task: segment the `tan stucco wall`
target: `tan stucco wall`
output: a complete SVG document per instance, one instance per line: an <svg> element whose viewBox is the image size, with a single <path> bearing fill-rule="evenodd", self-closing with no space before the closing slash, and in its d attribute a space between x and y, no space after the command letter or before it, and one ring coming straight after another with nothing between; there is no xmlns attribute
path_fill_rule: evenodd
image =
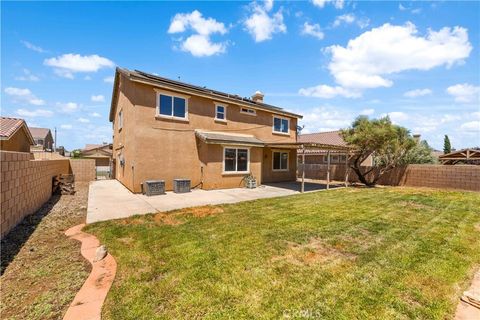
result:
<svg viewBox="0 0 480 320"><path fill-rule="evenodd" d="M0 149L4 151L26 152L30 152L30 141L26 133L24 128L20 128L16 133L7 140L0 140Z"/></svg>
<svg viewBox="0 0 480 320"><path fill-rule="evenodd" d="M278 149L264 148L263 155L263 170L262 174L264 183L272 182L289 181L295 180L296 176L296 149L286 150ZM273 151L289 152L288 171L273 171Z"/></svg>
<svg viewBox="0 0 480 320"><path fill-rule="evenodd" d="M165 179L167 191L172 189L173 179L178 178L187 178L192 180L192 186L199 184L202 177L201 171L203 166L203 187L207 189L216 188L228 188L241 186L244 175L222 175L223 147L218 145L207 145L196 138L194 130L198 129L255 135L259 139L268 142L296 142L296 118L290 118L290 131L289 136L272 134L273 114L259 109L256 116L239 113L241 106L229 104L227 108L227 123L219 123L214 120L215 110L214 100L190 95L188 102L188 122L160 118L156 118L156 92L152 86L130 82L120 73L120 88L114 123L114 138L113 143L114 159L118 158L118 153L122 144L125 160L125 168L119 170L118 159L116 163L116 178L128 188L136 192L141 192L141 185L145 180L154 179ZM251 148L250 159L250 167L253 175L261 182L263 153L262 148ZM124 113L123 129L118 133L117 125L118 113L121 108ZM294 155L291 159L291 178L295 178L296 163ZM281 179L285 178L286 174L282 172ZM270 180L274 179L275 175L271 175Z"/></svg>

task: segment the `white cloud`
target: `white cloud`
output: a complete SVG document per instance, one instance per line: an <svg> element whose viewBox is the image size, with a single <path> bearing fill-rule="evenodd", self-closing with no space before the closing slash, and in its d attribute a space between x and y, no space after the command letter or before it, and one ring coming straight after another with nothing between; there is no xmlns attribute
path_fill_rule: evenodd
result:
<svg viewBox="0 0 480 320"><path fill-rule="evenodd" d="M193 56L198 57L212 56L212 55L224 53L226 50L226 43L215 43L210 40L208 36L200 35L195 34L188 37L181 45L181 50L187 52L191 53Z"/></svg>
<svg viewBox="0 0 480 320"><path fill-rule="evenodd" d="M59 127L61 127L61 129L65 129L67 130L72 129L73 126L70 124L63 124Z"/></svg>
<svg viewBox="0 0 480 320"><path fill-rule="evenodd" d="M384 76L408 70L426 70L443 65L451 66L462 61L469 56L472 47L468 40L467 30L460 27L450 28L446 27L437 32L430 30L425 38L416 36L417 31L415 26L411 22L403 26L395 26L388 24L373 29L348 42L347 48L336 45L329 47L332 57L329 68L338 83L346 87L361 88L389 87L394 83Z"/></svg>
<svg viewBox="0 0 480 320"><path fill-rule="evenodd" d="M22 70L23 75L17 76L16 75L15 80L22 81L39 81L39 77L31 73L32 72L28 69L24 68Z"/></svg>
<svg viewBox="0 0 480 320"><path fill-rule="evenodd" d="M320 8L322 8L328 3L329 3L333 4L336 9L343 9L344 5L344 0L312 0L312 3L316 6Z"/></svg>
<svg viewBox="0 0 480 320"><path fill-rule="evenodd" d="M324 98L328 99L333 98L338 96L342 96L348 98L357 98L361 96L360 92L337 86L334 87L326 85L319 85L314 87L302 88L299 90L299 94L305 96Z"/></svg>
<svg viewBox="0 0 480 320"><path fill-rule="evenodd" d="M307 22L305 22L301 31L301 34L306 35L310 35L320 40L324 38L324 33L322 32L319 24L310 24Z"/></svg>
<svg viewBox="0 0 480 320"><path fill-rule="evenodd" d="M349 41L346 47L335 45L328 47L327 52L331 53L331 60L328 67L337 84L346 89L356 89L357 93L367 88L388 87L393 86L393 81L388 78L389 75L409 70L428 70L443 65L450 67L456 64L461 64L470 54L472 47L468 39L467 29L458 26L453 28L445 27L438 31L429 30L425 37L416 35L418 32L414 24L410 23L400 26L391 25L387 23L380 27L372 29Z"/></svg>
<svg viewBox="0 0 480 320"><path fill-rule="evenodd" d="M472 121L464 123L460 126L460 129L464 131L475 132L480 132L480 121Z"/></svg>
<svg viewBox="0 0 480 320"><path fill-rule="evenodd" d="M252 14L244 21L244 25L246 29L252 36L256 42L260 42L270 40L275 33L285 33L287 30L287 28L283 21L283 14L280 10L270 16L269 13L273 6L273 1L269 1L262 6L255 2L251 4Z"/></svg>
<svg viewBox="0 0 480 320"><path fill-rule="evenodd" d="M398 6L400 11L404 11L408 9L401 4L399 4L399 6Z"/></svg>
<svg viewBox="0 0 480 320"><path fill-rule="evenodd" d="M49 66L54 68L54 72L58 75L67 78L74 79L74 73L79 73L96 72L103 68L110 68L114 67L114 63L110 60L104 57L94 54L96 55L83 56L79 54L65 54L60 56L44 60L44 65Z"/></svg>
<svg viewBox="0 0 480 320"><path fill-rule="evenodd" d="M226 34L227 30L222 22L218 22L212 18L203 19L202 13L195 9L193 12L185 14L181 13L175 15L172 21L168 30L168 33L180 33L185 31L190 28L194 30L197 34L208 36L214 33Z"/></svg>
<svg viewBox="0 0 480 320"><path fill-rule="evenodd" d="M18 115L22 117L49 117L53 115L53 112L48 110L41 109L31 110L22 109L18 109L17 112Z"/></svg>
<svg viewBox="0 0 480 320"><path fill-rule="evenodd" d="M192 30L195 33L185 39L180 46L181 50L188 52L197 57L209 56L226 52L227 43L218 43L212 42L210 36L215 33L224 34L228 31L224 24L212 18L204 18L199 10L195 10L190 13L179 13L175 15L170 24L168 31L169 34L182 33L188 30Z"/></svg>
<svg viewBox="0 0 480 320"><path fill-rule="evenodd" d="M96 118L101 117L101 114L97 113L98 112L94 112L89 114L91 115L89 116L94 117L98 117Z"/></svg>
<svg viewBox="0 0 480 320"><path fill-rule="evenodd" d="M103 102L105 101L105 97L102 95L92 95L91 97L91 101L96 102Z"/></svg>
<svg viewBox="0 0 480 320"><path fill-rule="evenodd" d="M22 97L26 97L31 96L32 92L28 89L24 89L12 87L8 87L3 91L7 94L13 96Z"/></svg>
<svg viewBox="0 0 480 320"><path fill-rule="evenodd" d="M56 105L62 112L66 113L70 113L74 112L78 110L79 106L77 103L72 102L68 102L66 103L57 103Z"/></svg>
<svg viewBox="0 0 480 320"><path fill-rule="evenodd" d="M446 89L447 93L453 96L454 97L456 102L464 103L473 102L479 100L480 100L480 86L476 86L466 83L462 83L464 84L458 84L451 86Z"/></svg>
<svg viewBox="0 0 480 320"><path fill-rule="evenodd" d="M29 89L25 89L12 87L7 87L4 91L7 95L12 96L13 100L15 101L26 102L33 105L40 106L45 104L45 101L36 97Z"/></svg>
<svg viewBox="0 0 480 320"><path fill-rule="evenodd" d="M330 131L348 127L352 123L353 119L353 113L345 111L335 107L329 106L322 106L314 108L308 112L304 112L303 115L304 116L300 123L305 126L303 133L323 131Z"/></svg>
<svg viewBox="0 0 480 320"><path fill-rule="evenodd" d="M471 113L471 118L480 120L480 110L479 112L475 112Z"/></svg>
<svg viewBox="0 0 480 320"><path fill-rule="evenodd" d="M22 44L27 48L36 52L41 53L46 53L47 51L42 48L31 43L27 41L21 41Z"/></svg>
<svg viewBox="0 0 480 320"><path fill-rule="evenodd" d="M345 14L338 16L337 16L332 25L333 28L338 27L343 24L350 24L355 23L362 29L366 28L370 24L370 20L367 18L359 18L354 15L354 14L350 13L349 14Z"/></svg>
<svg viewBox="0 0 480 320"><path fill-rule="evenodd" d="M337 27L341 25L342 23L349 24L353 23L355 20L356 19L354 15L352 14L346 14L338 16L337 16L334 22L333 23L333 27Z"/></svg>
<svg viewBox="0 0 480 320"><path fill-rule="evenodd" d="M89 123L90 121L90 120L86 118L81 117L77 119L79 122L84 123Z"/></svg>
<svg viewBox="0 0 480 320"><path fill-rule="evenodd" d="M421 13L422 9L420 8L415 8L417 9L412 9L411 12L413 14L417 14Z"/></svg>
<svg viewBox="0 0 480 320"><path fill-rule="evenodd" d="M114 83L114 81L115 77L113 76L109 77L105 77L103 80L104 82L109 83Z"/></svg>
<svg viewBox="0 0 480 320"><path fill-rule="evenodd" d="M431 89L424 88L426 89L416 89L405 92L404 95L405 97L412 98L424 96L433 94Z"/></svg>
<svg viewBox="0 0 480 320"><path fill-rule="evenodd" d="M409 119L409 115L403 112L395 111L396 112L391 112L384 114L381 115L381 117L388 116L390 116L389 117L393 123L398 124L398 122L404 121Z"/></svg>
<svg viewBox="0 0 480 320"><path fill-rule="evenodd" d="M368 116L374 114L375 112L375 110L371 108L367 109L365 109L360 112L360 115L364 115Z"/></svg>

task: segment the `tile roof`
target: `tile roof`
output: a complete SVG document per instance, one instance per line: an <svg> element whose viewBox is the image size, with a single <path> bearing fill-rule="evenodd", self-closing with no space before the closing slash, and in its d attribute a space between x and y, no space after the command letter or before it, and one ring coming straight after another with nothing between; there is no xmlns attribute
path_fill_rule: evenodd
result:
<svg viewBox="0 0 480 320"><path fill-rule="evenodd" d="M8 138L20 128L24 122L24 120L23 119L15 118L4 117L0 117L0 136L4 138Z"/></svg>
<svg viewBox="0 0 480 320"><path fill-rule="evenodd" d="M35 139L40 138L42 139L45 138L47 135L49 131L50 133L50 129L46 128L30 127L29 128L29 129L32 135Z"/></svg>
<svg viewBox="0 0 480 320"><path fill-rule="evenodd" d="M307 143L307 142L331 145L344 147L348 145L346 143L343 139L339 131L331 131L329 132L322 132L307 134L302 134L298 136L298 142L302 142Z"/></svg>
<svg viewBox="0 0 480 320"><path fill-rule="evenodd" d="M23 126L25 130L25 132L30 141L30 144L34 145L34 141L29 131L27 128L26 122L22 119L18 118L2 117L0 117L0 138L3 140L7 140L14 134Z"/></svg>

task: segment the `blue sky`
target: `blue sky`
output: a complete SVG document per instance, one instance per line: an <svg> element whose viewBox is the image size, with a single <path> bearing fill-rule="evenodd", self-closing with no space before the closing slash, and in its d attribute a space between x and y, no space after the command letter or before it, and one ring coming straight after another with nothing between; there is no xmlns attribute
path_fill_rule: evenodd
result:
<svg viewBox="0 0 480 320"><path fill-rule="evenodd" d="M43 2L1 2L1 115L25 118L30 126L58 127L58 144L70 149L83 147L85 143L98 143L111 140L111 125L108 118L115 66L141 70L247 97L257 90L264 92L266 102L304 115L304 132L326 131L346 127L361 113L375 118L389 113L393 121L410 129L412 133L419 133L435 148L442 149L444 134L448 134L455 148L480 146L480 2L446 2L402 1L366 2L313 0L308 2L289 1L245 2Z"/></svg>

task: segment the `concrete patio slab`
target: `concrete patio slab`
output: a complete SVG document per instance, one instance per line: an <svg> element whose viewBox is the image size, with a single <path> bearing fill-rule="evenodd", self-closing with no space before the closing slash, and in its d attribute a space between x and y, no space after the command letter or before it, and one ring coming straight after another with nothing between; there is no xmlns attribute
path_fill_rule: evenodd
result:
<svg viewBox="0 0 480 320"><path fill-rule="evenodd" d="M281 197L295 194L299 194L300 184L297 182L275 183L261 186L255 189L237 188L232 189L206 190L193 190L189 193L177 194L169 191L165 195L149 196L138 194L134 194L116 180L105 180L103 181L95 181L90 184L87 214L87 223L123 218L139 214L143 214L168 211L196 206L226 204L265 198ZM317 183L307 182L305 185L305 191L310 192L322 190L326 189L326 185Z"/></svg>

